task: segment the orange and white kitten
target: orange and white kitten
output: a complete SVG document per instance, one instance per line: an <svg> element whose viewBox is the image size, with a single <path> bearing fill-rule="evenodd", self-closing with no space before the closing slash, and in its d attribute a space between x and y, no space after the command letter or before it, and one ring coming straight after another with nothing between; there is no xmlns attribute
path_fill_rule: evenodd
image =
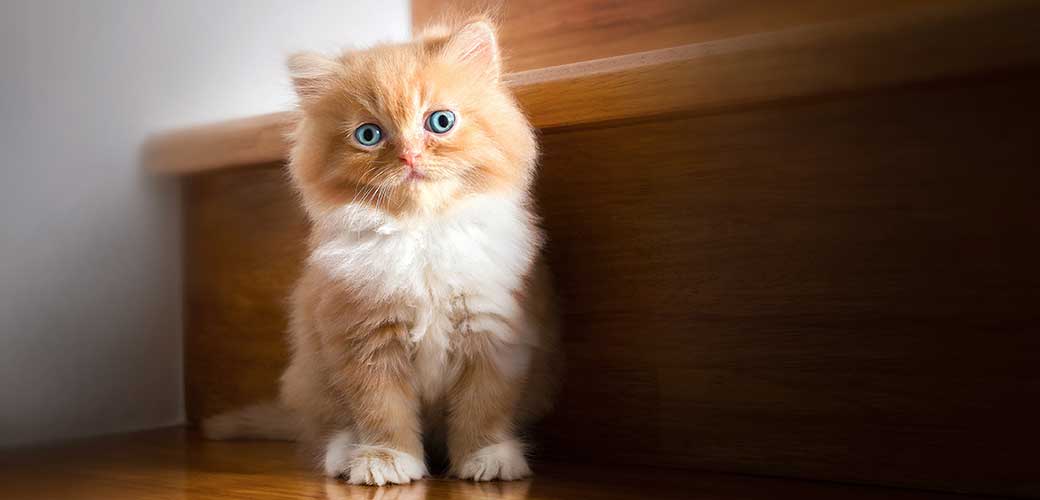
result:
<svg viewBox="0 0 1040 500"><path fill-rule="evenodd" d="M282 378L281 400L278 405L257 406L215 417L205 423L206 434L216 438L253 437L302 439L321 446L325 473L359 484L407 483L427 475L423 439L445 445L452 475L475 480L518 479L531 474L518 431L550 408L561 361L548 276L539 257L543 240L529 195L538 153L533 131L501 78L501 59L492 24L477 19L455 29L434 29L411 43L379 46L330 58L314 54L293 55L289 64L301 105L300 122L292 135L291 176L313 225L309 259L292 298L291 363Z"/></svg>

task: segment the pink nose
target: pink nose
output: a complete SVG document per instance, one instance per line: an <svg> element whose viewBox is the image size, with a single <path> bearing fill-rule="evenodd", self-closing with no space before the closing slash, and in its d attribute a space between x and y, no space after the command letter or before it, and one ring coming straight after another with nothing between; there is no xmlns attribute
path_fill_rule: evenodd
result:
<svg viewBox="0 0 1040 500"><path fill-rule="evenodd" d="M413 152L405 152L399 155L399 159L400 159L407 165L414 168L417 160L419 156L418 153Z"/></svg>

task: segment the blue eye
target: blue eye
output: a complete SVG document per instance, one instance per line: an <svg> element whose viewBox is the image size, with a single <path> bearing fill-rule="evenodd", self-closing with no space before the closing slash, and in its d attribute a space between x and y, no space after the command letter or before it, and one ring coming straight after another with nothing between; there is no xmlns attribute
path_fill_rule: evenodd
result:
<svg viewBox="0 0 1040 500"><path fill-rule="evenodd" d="M373 146L379 143L382 139L382 131L377 125L370 123L366 123L357 128L354 133L355 139L361 144L365 146Z"/></svg>
<svg viewBox="0 0 1040 500"><path fill-rule="evenodd" d="M440 134L446 133L454 127L456 117L453 112L446 110L432 112L427 119L426 127L429 131Z"/></svg>

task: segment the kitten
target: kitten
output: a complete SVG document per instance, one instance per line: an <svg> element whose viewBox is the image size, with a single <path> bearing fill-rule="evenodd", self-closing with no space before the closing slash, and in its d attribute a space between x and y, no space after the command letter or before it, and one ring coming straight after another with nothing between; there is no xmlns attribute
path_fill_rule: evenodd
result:
<svg viewBox="0 0 1040 500"><path fill-rule="evenodd" d="M383 45L330 59L316 54L296 54L288 62L301 107L301 119L294 132L289 172L313 224L308 262L291 300L291 362L283 376L280 403L247 408L207 420L203 429L213 438L252 437L301 439L320 445L326 474L357 484L407 483L427 475L423 440L445 445L452 475L473 480L512 480L531 475L518 431L550 408L561 363L548 275L539 257L543 239L529 196L538 152L534 132L501 79L501 58L492 24L480 18L456 29L435 29L409 44Z"/></svg>

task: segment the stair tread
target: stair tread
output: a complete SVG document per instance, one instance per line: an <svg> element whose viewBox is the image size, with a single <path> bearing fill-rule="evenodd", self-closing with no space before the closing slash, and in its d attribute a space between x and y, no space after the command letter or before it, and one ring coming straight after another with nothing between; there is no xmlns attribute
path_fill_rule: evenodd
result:
<svg viewBox="0 0 1040 500"><path fill-rule="evenodd" d="M1036 2L1017 0L992 1L952 0L933 6L911 6L886 15L850 21L840 21L711 41L509 74L505 77L534 125L542 130L719 110L787 100L870 91L876 89L944 79L973 77L991 72L1030 69L1040 64L1040 54L1034 49L1040 41L1040 33L1031 23L1040 9ZM295 112L287 111L169 131L151 137L143 149L143 164L151 171L178 174L283 161L289 152L286 136L295 119Z"/></svg>
<svg viewBox="0 0 1040 500"><path fill-rule="evenodd" d="M199 499L251 499L256 500L298 498L357 499L384 498L374 487L350 486L340 481L328 480L307 465L307 460L294 444L283 442L217 442L204 440L194 432L178 427L76 441L72 443L36 448L0 451L0 498L125 499L172 498ZM433 477L410 485L389 487L385 497L403 500L473 498L498 499L625 499L629 498L742 500L758 498L848 499L964 499L973 497L887 488L679 470L636 467L535 463L536 477L530 480L501 483L475 483Z"/></svg>

